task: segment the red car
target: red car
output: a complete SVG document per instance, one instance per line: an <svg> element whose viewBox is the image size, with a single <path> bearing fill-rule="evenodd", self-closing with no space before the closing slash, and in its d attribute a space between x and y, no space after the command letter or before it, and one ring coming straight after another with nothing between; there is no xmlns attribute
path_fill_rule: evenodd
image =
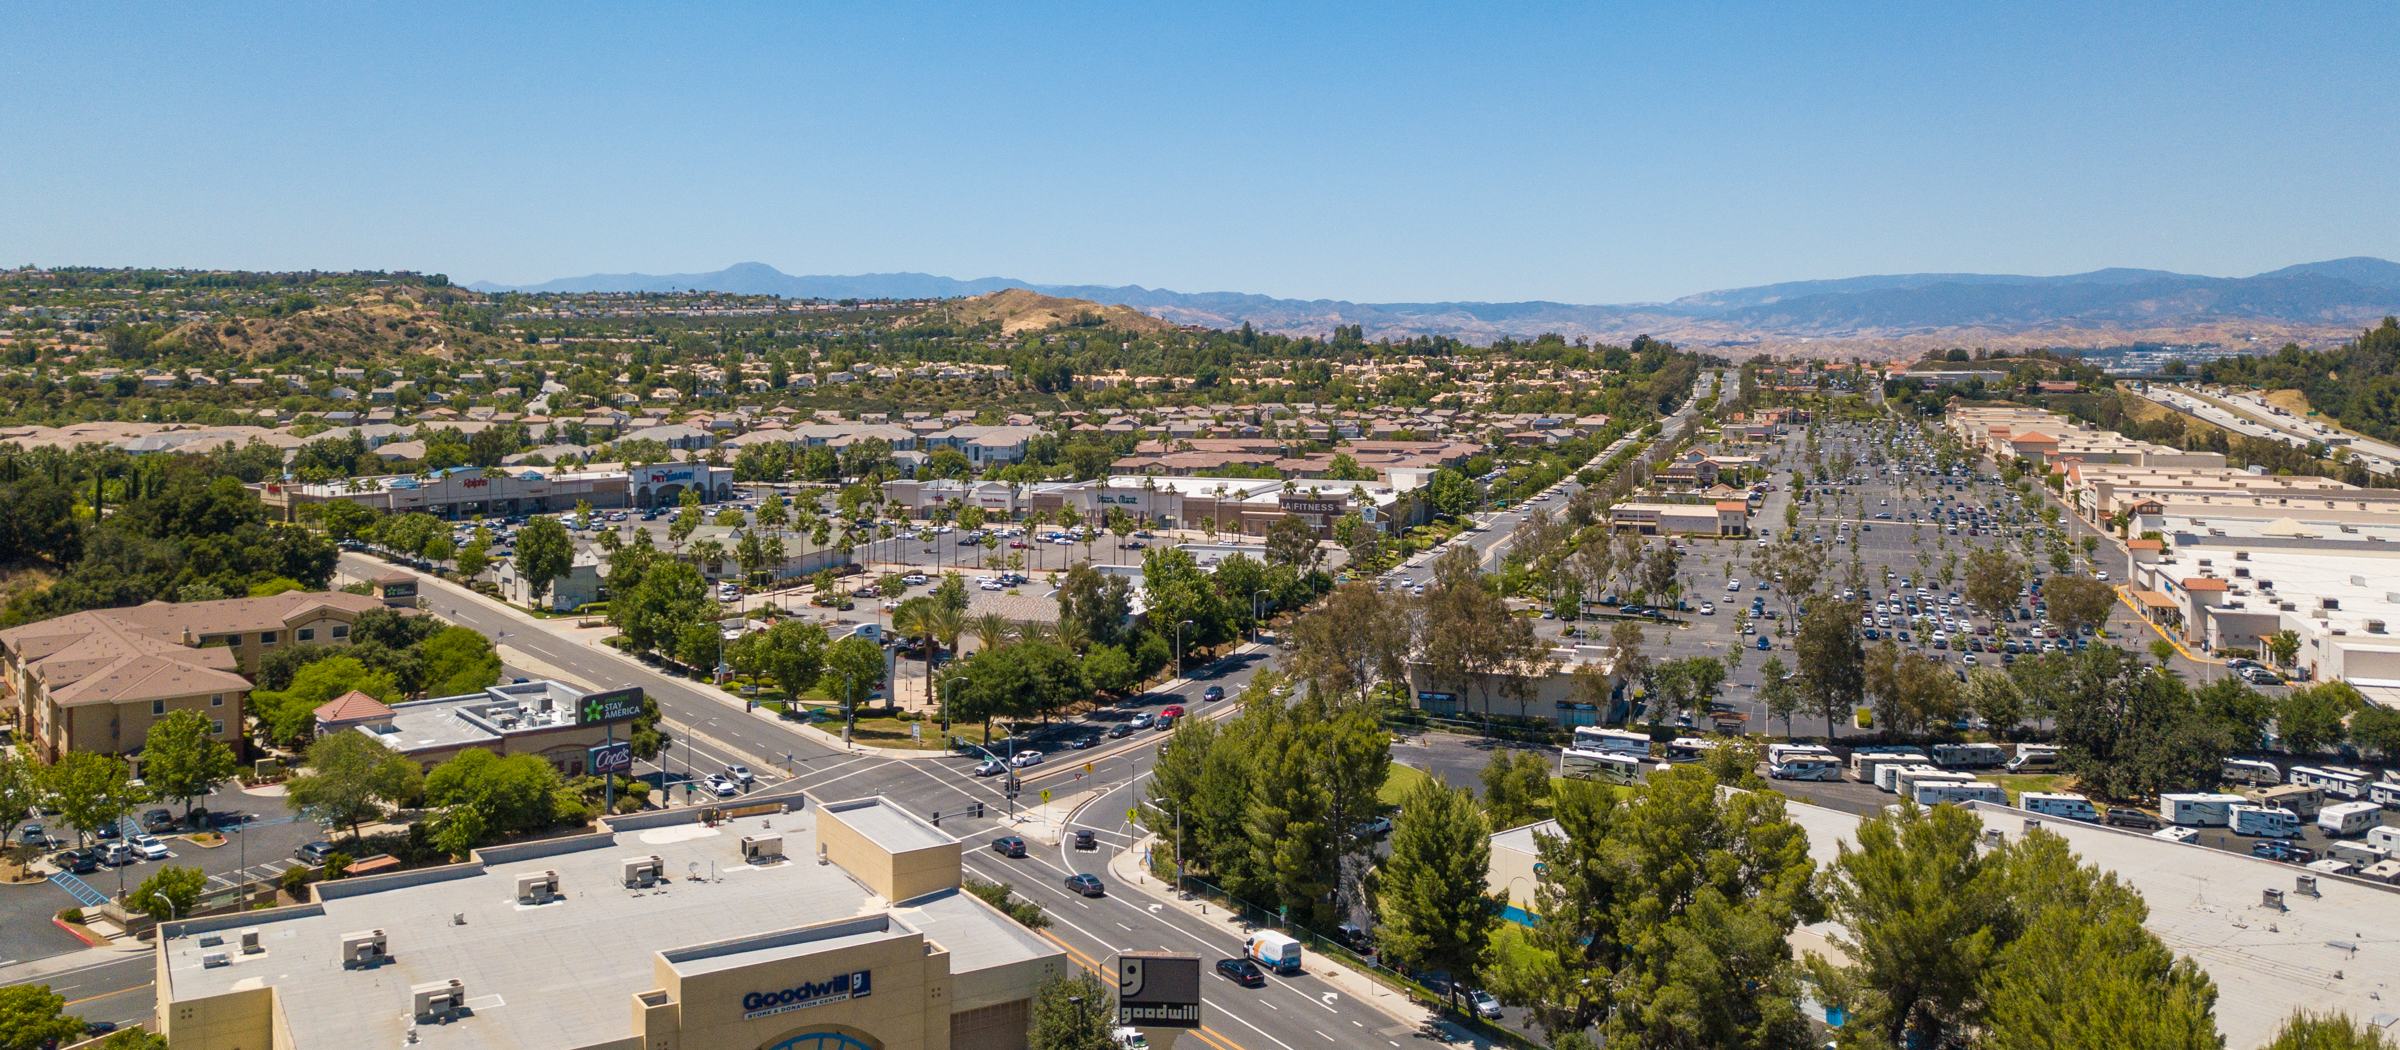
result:
<svg viewBox="0 0 2400 1050"><path fill-rule="evenodd" d="M1160 712L1160 717L1165 718L1181 718L1185 713L1185 709L1180 705L1169 705Z"/></svg>

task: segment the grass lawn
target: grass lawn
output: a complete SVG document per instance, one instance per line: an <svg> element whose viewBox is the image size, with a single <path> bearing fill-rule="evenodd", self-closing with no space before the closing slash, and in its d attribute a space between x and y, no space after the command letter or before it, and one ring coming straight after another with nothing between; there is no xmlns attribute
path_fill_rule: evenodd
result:
<svg viewBox="0 0 2400 1050"><path fill-rule="evenodd" d="M1429 773L1393 762L1389 767L1387 777L1378 794L1379 801L1387 805L1399 805L1402 799L1420 783L1430 779Z"/></svg>
<svg viewBox="0 0 2400 1050"><path fill-rule="evenodd" d="M1998 784L2006 789L2011 805L2016 804L2018 796L2024 792L2056 792L2060 778L2059 774L1987 774L1977 778L1983 781Z"/></svg>

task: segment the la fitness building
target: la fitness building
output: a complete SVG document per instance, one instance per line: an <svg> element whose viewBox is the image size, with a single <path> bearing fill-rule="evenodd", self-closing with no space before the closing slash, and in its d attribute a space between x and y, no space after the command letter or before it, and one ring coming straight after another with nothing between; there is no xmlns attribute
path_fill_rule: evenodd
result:
<svg viewBox="0 0 2400 1050"><path fill-rule="evenodd" d="M174 1050L303 1050L417 1046L479 1050L1025 1050L1032 998L1043 981L1066 970L1065 952L961 889L960 841L877 797L825 804L795 792L721 811L673 810L613 818L601 833L482 849L463 864L318 884L315 903L167 924L156 950L159 1025Z"/></svg>

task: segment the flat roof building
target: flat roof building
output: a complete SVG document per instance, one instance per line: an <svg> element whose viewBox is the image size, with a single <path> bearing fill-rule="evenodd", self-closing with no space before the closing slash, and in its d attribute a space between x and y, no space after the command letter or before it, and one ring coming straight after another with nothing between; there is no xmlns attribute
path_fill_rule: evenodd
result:
<svg viewBox="0 0 2400 1050"><path fill-rule="evenodd" d="M710 822L696 808L613 817L598 834L483 848L466 863L318 884L315 903L166 924L158 943L157 1017L170 1045L294 1050L415 1045L437 1050L1024 1050L1035 989L1066 968L1065 952L961 889L957 840L878 798L820 804L797 794L752 800Z"/></svg>

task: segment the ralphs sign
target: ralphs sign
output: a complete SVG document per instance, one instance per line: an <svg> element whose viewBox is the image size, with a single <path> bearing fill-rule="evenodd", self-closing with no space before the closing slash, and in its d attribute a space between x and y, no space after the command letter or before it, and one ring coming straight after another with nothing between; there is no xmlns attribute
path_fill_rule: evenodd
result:
<svg viewBox="0 0 2400 1050"><path fill-rule="evenodd" d="M745 1020L774 1015L805 1008L867 997L871 992L871 971L863 970L834 977L824 982L806 983L779 991L748 993L742 1000Z"/></svg>

